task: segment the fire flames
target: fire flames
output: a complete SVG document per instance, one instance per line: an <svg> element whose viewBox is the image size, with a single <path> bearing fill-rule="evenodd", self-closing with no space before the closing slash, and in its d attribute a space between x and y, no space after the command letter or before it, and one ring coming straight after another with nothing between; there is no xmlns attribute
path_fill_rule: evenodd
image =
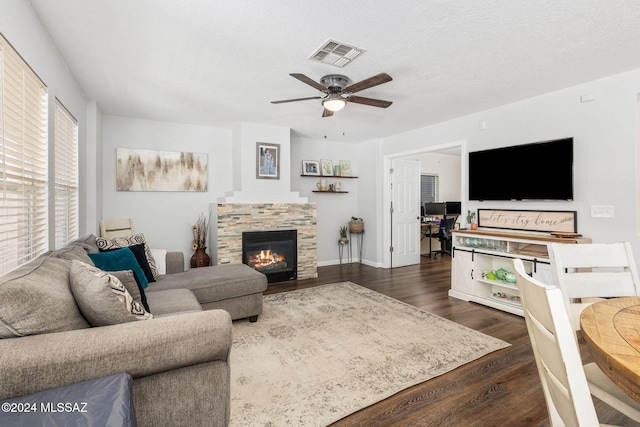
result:
<svg viewBox="0 0 640 427"><path fill-rule="evenodd" d="M285 262L285 258L284 256L270 250L261 250L261 252L250 255L249 260L249 265L256 269L260 269L267 268L272 265L281 262Z"/></svg>

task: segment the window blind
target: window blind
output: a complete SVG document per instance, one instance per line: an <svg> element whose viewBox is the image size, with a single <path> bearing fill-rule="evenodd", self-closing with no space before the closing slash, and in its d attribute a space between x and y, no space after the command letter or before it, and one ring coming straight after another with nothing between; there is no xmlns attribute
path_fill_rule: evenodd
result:
<svg viewBox="0 0 640 427"><path fill-rule="evenodd" d="M54 181L55 219L55 248L63 247L68 242L77 238L79 234L78 193L78 125L76 120L60 102L56 99L55 114L54 140L55 152L55 177Z"/></svg>
<svg viewBox="0 0 640 427"><path fill-rule="evenodd" d="M438 195L439 187L439 179L438 175L422 174L421 177L421 203L424 204L424 203L437 202L439 201L439 193Z"/></svg>
<svg viewBox="0 0 640 427"><path fill-rule="evenodd" d="M47 226L48 222L47 159L47 105L48 101L47 88L7 41L0 34L0 273L8 271L36 257L48 249Z"/></svg>

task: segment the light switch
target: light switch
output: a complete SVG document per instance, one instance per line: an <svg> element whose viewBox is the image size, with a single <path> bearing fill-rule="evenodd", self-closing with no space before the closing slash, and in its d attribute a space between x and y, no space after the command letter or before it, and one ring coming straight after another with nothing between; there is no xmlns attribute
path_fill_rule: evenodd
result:
<svg viewBox="0 0 640 427"><path fill-rule="evenodd" d="M591 205L591 218L614 218L614 206L610 205Z"/></svg>

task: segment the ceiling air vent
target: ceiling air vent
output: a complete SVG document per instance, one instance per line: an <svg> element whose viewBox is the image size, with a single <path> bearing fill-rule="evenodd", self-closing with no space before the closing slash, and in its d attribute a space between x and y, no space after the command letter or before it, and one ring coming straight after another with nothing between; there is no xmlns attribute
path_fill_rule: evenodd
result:
<svg viewBox="0 0 640 427"><path fill-rule="evenodd" d="M329 39L319 48L312 53L308 58L311 60L333 65L342 68L354 60L366 51L365 49L359 48L333 40Z"/></svg>

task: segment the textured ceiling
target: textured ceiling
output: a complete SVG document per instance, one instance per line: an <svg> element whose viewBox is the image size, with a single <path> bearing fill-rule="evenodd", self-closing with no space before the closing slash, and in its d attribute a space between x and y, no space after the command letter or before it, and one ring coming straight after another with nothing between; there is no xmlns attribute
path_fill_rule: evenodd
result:
<svg viewBox="0 0 640 427"><path fill-rule="evenodd" d="M340 141L357 142L384 137L640 67L640 1L630 0L501 0L466 0L461 2L425 0L323 2L303 0L258 1L252 0L29 0L88 98L96 101L105 114L229 128L240 121L290 127L296 135ZM330 118L321 118L322 108L319 99L275 105L269 101L314 96L320 93L288 75L293 72L302 73L317 81L326 74L345 74L355 82L386 71L394 80L357 94L395 102L387 109L351 104ZM343 69L306 59L328 38L367 49L365 53Z"/></svg>

